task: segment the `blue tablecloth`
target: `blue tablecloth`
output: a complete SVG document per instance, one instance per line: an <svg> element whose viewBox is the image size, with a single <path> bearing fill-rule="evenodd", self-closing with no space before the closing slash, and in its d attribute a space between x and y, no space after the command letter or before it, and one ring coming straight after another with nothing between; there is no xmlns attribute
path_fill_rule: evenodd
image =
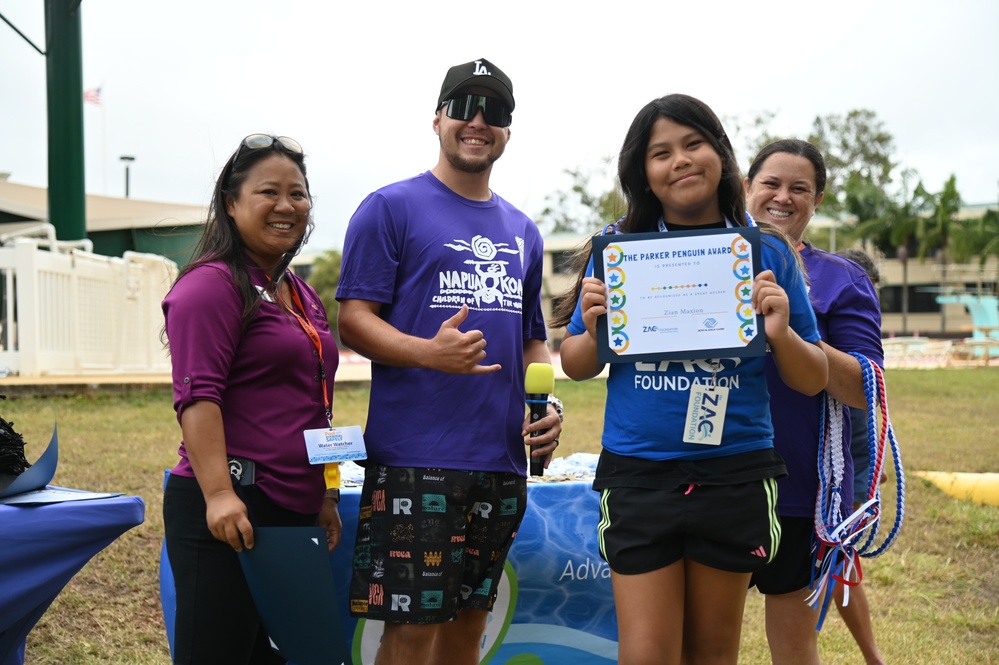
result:
<svg viewBox="0 0 999 665"><path fill-rule="evenodd" d="M132 495L106 498L27 506L0 505L0 665L20 665L23 661L24 644L28 633L70 579L95 555L129 529L143 523L145 505L141 498Z"/></svg>
<svg viewBox="0 0 999 665"><path fill-rule="evenodd" d="M517 658L537 664L610 665L617 662L617 626L609 570L599 553L597 542L598 504L599 494L591 489L591 481L528 483L528 510L510 553L497 600L487 628L482 662L508 663ZM342 541L331 556L344 632L352 648L354 665L371 664L381 633L381 623L358 621L349 616L347 595L360 494L357 487L343 489L340 512L344 528ZM168 635L171 641L175 603L172 576L164 550L161 561L161 598Z"/></svg>

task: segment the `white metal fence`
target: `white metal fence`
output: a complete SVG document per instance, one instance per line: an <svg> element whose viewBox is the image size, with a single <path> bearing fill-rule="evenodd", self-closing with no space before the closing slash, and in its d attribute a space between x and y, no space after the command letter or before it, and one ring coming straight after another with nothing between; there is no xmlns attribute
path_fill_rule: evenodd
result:
<svg viewBox="0 0 999 665"><path fill-rule="evenodd" d="M35 376L54 374L123 373L161 373L170 371L169 357L160 340L160 332L163 323L161 302L179 271L175 262L159 255L127 252L121 258L103 256L79 249L63 251L56 247L44 251L36 239L18 238L0 247L0 374Z"/></svg>

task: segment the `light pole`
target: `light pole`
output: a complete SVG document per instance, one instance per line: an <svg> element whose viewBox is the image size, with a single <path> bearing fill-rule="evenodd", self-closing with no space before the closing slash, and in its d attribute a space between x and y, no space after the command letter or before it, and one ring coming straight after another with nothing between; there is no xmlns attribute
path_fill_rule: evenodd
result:
<svg viewBox="0 0 999 665"><path fill-rule="evenodd" d="M131 162L135 161L135 156L123 155L119 157L125 166L125 182L124 197L129 199L129 193L130 189L129 184L129 179L130 171L129 167Z"/></svg>
<svg viewBox="0 0 999 665"><path fill-rule="evenodd" d="M897 257L902 266L902 282L903 280L901 305L902 311L902 331L903 335L907 335L908 297L908 271L907 267L908 251L906 245L900 245L897 249Z"/></svg>

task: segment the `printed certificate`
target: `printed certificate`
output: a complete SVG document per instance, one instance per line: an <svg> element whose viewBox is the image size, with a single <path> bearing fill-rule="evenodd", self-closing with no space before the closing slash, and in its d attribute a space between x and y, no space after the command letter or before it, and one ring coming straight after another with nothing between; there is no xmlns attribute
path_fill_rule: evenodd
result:
<svg viewBox="0 0 999 665"><path fill-rule="evenodd" d="M753 280L760 269L760 233L757 227L598 236L593 238L594 276L603 280L609 289L608 314L598 320L598 360L605 363L748 356L763 355L766 347L762 316L755 314L751 300Z"/></svg>

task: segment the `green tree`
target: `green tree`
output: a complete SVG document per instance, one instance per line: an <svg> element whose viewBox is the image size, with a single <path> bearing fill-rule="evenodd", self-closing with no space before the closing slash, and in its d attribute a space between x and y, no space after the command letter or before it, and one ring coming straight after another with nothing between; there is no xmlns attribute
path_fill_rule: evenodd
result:
<svg viewBox="0 0 999 665"><path fill-rule="evenodd" d="M745 165L743 173L747 173L753 159L763 147L783 137L772 134L770 130L770 124L777 112L765 110L737 116L723 116L722 121L735 151L737 159L741 157Z"/></svg>
<svg viewBox="0 0 999 665"><path fill-rule="evenodd" d="M823 205L830 214L846 212L861 217L859 213L869 211L871 206L884 208L896 164L892 160L894 140L874 111L864 109L850 110L846 115L829 115L816 117L807 140L819 148L825 159L828 174ZM850 205L858 206L857 210L851 210Z"/></svg>
<svg viewBox="0 0 999 665"><path fill-rule="evenodd" d="M930 197L932 208L930 215L920 217L920 223L917 229L916 236L919 243L919 254L921 261L932 251L939 250L941 254L940 261L945 267L948 260L948 254L953 236L960 233L957 215L961 207L961 198L956 186L956 176L951 175L944 185L943 190L937 194Z"/></svg>
<svg viewBox="0 0 999 665"><path fill-rule="evenodd" d="M822 152L828 170L822 206L823 213L832 217L853 216L862 222L885 216L891 206L893 194L889 188L896 165L893 160L894 139L872 110L858 109L843 115L816 116L806 139ZM730 133L748 156L746 169L760 149L779 138L794 138L795 134L779 136L772 133L769 126L776 113L764 110L749 117L727 117L725 121Z"/></svg>
<svg viewBox="0 0 999 665"><path fill-rule="evenodd" d="M999 212L995 209L989 209L979 218L968 220L962 224L962 230L955 239L954 246L955 251L954 256L956 262L965 262L977 254L980 267L984 266L988 259L993 256L999 258Z"/></svg>
<svg viewBox="0 0 999 665"><path fill-rule="evenodd" d="M924 216L932 210L934 203L934 196L926 190L915 171L909 168L901 172L901 191L893 198L868 183L862 184L859 180L847 184L846 204L855 211L858 219L852 235L861 239L871 239L880 252L888 256L896 256L899 247L905 247L910 256L915 257L917 249L916 237Z"/></svg>
<svg viewBox="0 0 999 665"><path fill-rule="evenodd" d="M619 188L615 185L605 192L595 193L591 184L594 174L592 170L587 172L577 168L563 170L573 180L569 191L559 190L546 196L546 205L536 221L546 233L591 233L599 229L601 225L615 221L626 212L626 202Z"/></svg>
<svg viewBox="0 0 999 665"><path fill-rule="evenodd" d="M328 250L316 258L307 281L317 292L326 309L330 328L339 346L340 340L337 329L337 320L339 305L335 297L337 287L339 282L342 256L340 250Z"/></svg>

